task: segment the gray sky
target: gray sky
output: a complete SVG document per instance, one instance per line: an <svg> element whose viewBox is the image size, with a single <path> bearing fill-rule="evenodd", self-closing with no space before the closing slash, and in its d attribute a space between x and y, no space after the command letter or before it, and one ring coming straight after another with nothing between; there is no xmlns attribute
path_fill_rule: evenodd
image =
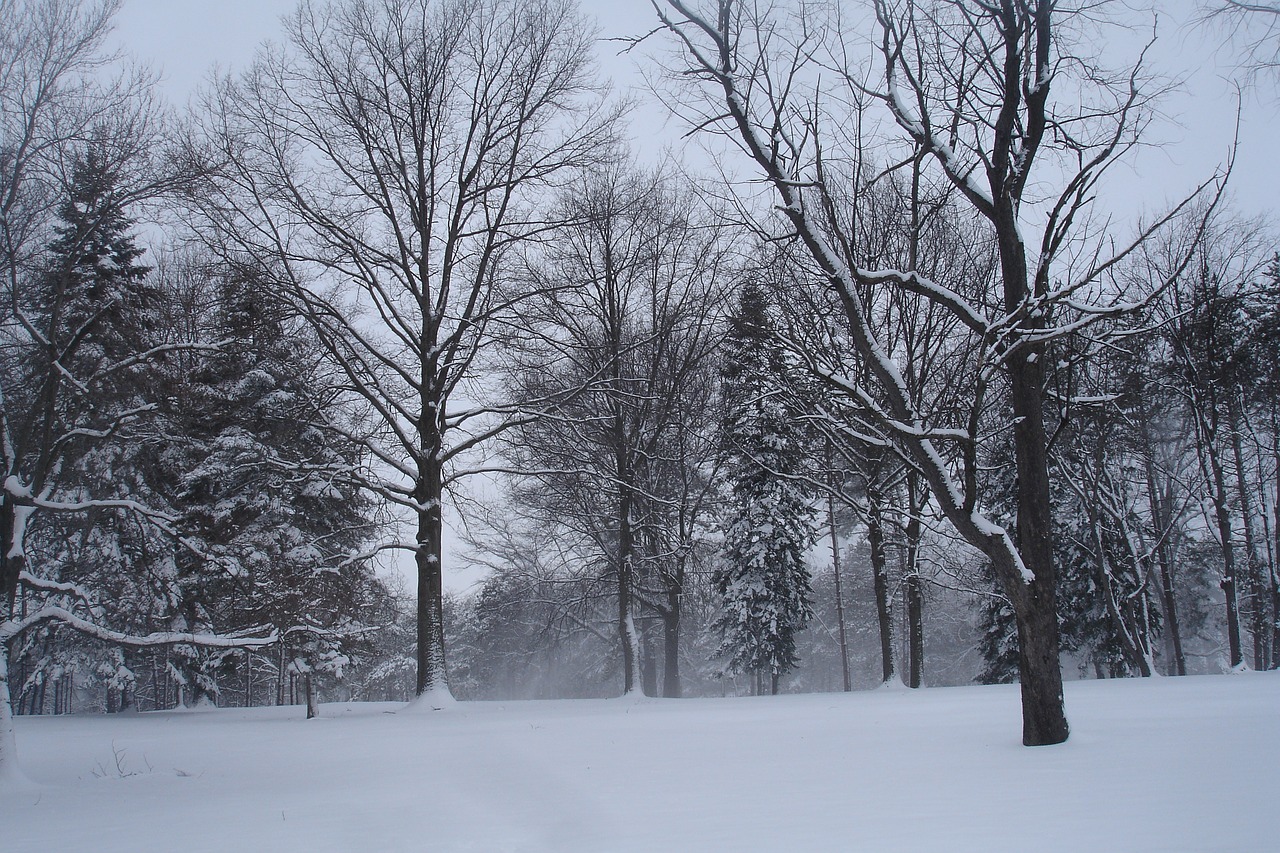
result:
<svg viewBox="0 0 1280 853"><path fill-rule="evenodd" d="M1153 3L1160 10L1160 37L1149 58L1154 71L1185 80L1184 87L1161 102L1165 115L1152 123L1146 137L1149 144L1112 175L1103 201L1123 220L1141 212L1155 213L1208 177L1226 159L1234 131L1236 100L1230 56L1219 48L1218 34L1182 26L1194 8L1193 0L1167 0ZM260 43L280 38L279 18L295 8L296 0L126 0L116 26L116 37L126 50L163 73L162 92L180 108L216 66L229 72L247 65ZM1280 190L1280 163L1273 131L1280 129L1280 98L1274 78L1264 82L1265 88L1245 97L1239 149L1232 195L1241 214L1275 213ZM582 0L582 8L599 20L602 40L633 35L650 30L657 22L648 0ZM661 106L641 102L632 119L635 148L644 158L681 143L679 121L668 121ZM603 40L600 51L601 69L622 91L643 83L632 57L616 57L618 46ZM1149 27L1114 45L1117 62L1134 58L1149 33ZM460 591L476 580L476 574L446 568L446 587Z"/></svg>
<svg viewBox="0 0 1280 853"><path fill-rule="evenodd" d="M1207 175L1224 159L1233 133L1235 101L1229 57L1217 49L1219 34L1181 27L1194 8L1194 0L1157 0L1160 37L1150 58L1154 70L1186 79L1186 88L1163 101L1168 118L1153 125L1148 138L1161 145L1144 150L1135 163L1140 178L1133 188L1157 207L1166 188L1170 197L1198 175ZM180 106L216 65L228 71L244 66L262 42L280 37L279 18L295 8L296 0L126 0L115 29L117 37L130 52L164 72L163 92ZM1241 208L1249 213L1275 208L1280 178L1271 130L1280 124L1280 95L1271 79L1268 90L1246 96L1235 193ZM648 31L656 22L649 0L582 0L582 8L598 20L603 40ZM641 82L632 58L614 56L617 45L601 42L602 70L624 88ZM676 143L679 133L650 105L634 125L661 136L661 145ZM1149 33L1135 32L1130 43L1116 46L1131 54Z"/></svg>

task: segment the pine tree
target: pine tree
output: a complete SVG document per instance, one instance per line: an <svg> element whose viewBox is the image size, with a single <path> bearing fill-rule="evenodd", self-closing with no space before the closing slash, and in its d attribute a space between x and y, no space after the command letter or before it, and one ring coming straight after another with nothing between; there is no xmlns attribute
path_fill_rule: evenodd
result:
<svg viewBox="0 0 1280 853"><path fill-rule="evenodd" d="M114 464L148 412L146 389L155 362L146 354L157 341L153 326L157 292L149 282L150 268L139 262L145 251L136 244L115 173L98 140L91 140L73 159L66 195L51 226L53 238L13 292L9 332L0 391L0 419L5 425L4 489L0 496L0 582L11 610L19 593L19 574L27 568L43 579L76 584L101 595L99 616L118 625L117 614L133 615L136 601L128 592L127 568L136 551L138 521L119 509L80 506L90 500L138 500ZM40 666L58 666L72 635L51 628L14 641L14 659L29 680L41 676ZM30 656L35 635L58 639L48 654ZM111 669L115 685L128 679L124 665ZM95 672L95 664L78 668L83 672ZM44 506L32 506L37 495ZM35 606L28 591L27 607Z"/></svg>
<svg viewBox="0 0 1280 853"><path fill-rule="evenodd" d="M84 377L106 364L134 356L153 343L150 326L157 295L147 281L152 268L138 263L145 250L137 246L130 230L133 224L118 200L117 178L95 145L90 145L73 167L68 197L59 208L54 240L47 249L49 259L43 287L37 296L54 344L74 374ZM116 376L116 383L125 381L125 376Z"/></svg>
<svg viewBox="0 0 1280 853"><path fill-rule="evenodd" d="M817 536L812 496L802 478L809 453L793 387L788 388L786 363L781 347L770 335L767 296L759 286L745 285L728 334L724 379L725 419L722 430L724 468L731 486L731 514L725 530L723 564L713 579L724 609L715 626L722 638L718 654L730 674L749 672L769 679L771 692L776 693L780 676L798 665L795 637L812 616L810 576L804 557Z"/></svg>
<svg viewBox="0 0 1280 853"><path fill-rule="evenodd" d="M186 629L242 630L267 624L290 634L284 657L311 690L314 672L341 673L362 630L361 608L375 595L376 581L367 562L350 557L362 549L373 527L371 504L353 483L349 471L359 463L354 447L332 432L313 426L327 386L303 331L290 322L287 307L253 269L203 270L204 288L215 292L212 304L200 309L199 336L218 341L217 347L185 366L175 365L166 410L171 434L152 471L152 481L168 500L197 549L176 550L171 590L179 624ZM179 660L193 700L218 692L219 671L228 655L193 650Z"/></svg>

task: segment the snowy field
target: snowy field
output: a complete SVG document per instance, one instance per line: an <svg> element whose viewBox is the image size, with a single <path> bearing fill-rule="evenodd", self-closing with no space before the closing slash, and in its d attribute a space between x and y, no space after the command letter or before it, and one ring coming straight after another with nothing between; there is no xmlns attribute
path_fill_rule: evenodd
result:
<svg viewBox="0 0 1280 853"><path fill-rule="evenodd" d="M19 754L34 788L5 791L0 799L0 851L165 851L241 853L260 851L485 851L1242 851L1280 850L1280 675L1246 675L1069 683L1066 702L1074 734L1065 746L1031 749L1020 746L1016 687L976 687L711 700L613 700L458 704L442 711L405 713L399 704L324 705L321 720L305 721L301 707L18 719Z"/></svg>

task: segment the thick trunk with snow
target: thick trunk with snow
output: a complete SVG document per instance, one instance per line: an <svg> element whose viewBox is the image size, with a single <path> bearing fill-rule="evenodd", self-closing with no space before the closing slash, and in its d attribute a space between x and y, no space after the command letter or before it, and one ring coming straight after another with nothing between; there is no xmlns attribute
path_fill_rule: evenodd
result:
<svg viewBox="0 0 1280 853"><path fill-rule="evenodd" d="M617 629L623 658L624 694L630 694L641 690L640 658L639 639L634 617L634 533L632 523L632 501L629 491L624 489L618 503L617 580Z"/></svg>
<svg viewBox="0 0 1280 853"><path fill-rule="evenodd" d="M442 571L442 472L433 451L429 451L421 465L422 471L415 497L419 504L415 557L417 572L417 664L416 695L448 691L445 652Z"/></svg>
<svg viewBox="0 0 1280 853"><path fill-rule="evenodd" d="M9 642L0 642L0 786L5 783L22 779L17 760L17 751L9 685Z"/></svg>
<svg viewBox="0 0 1280 853"><path fill-rule="evenodd" d="M1014 424L1014 438L1017 475L1017 551L1031 579L1024 577L1012 566L996 566L1014 605L1020 644L1019 668L1023 705L1023 742L1027 745L1050 745L1066 741L1069 731L1064 709L1057 607L1057 574L1054 560L1047 441L1043 418L1044 398L1044 372L1036 349L1025 358L1016 358L1009 366ZM1020 301L1025 293L1025 288L1016 297ZM1025 283L1025 259L1022 268Z"/></svg>

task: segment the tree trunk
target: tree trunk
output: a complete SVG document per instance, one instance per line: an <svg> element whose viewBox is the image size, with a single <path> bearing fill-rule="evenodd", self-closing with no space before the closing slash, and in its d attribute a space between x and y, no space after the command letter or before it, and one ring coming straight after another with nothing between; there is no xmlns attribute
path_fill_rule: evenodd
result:
<svg viewBox="0 0 1280 853"><path fill-rule="evenodd" d="M1275 461L1275 495L1273 507L1273 542L1270 579L1272 606L1272 643L1273 655L1272 664L1273 668L1280 668L1280 571L1278 567L1280 563L1280 430L1273 420L1273 457Z"/></svg>
<svg viewBox="0 0 1280 853"><path fill-rule="evenodd" d="M633 568L634 534L632 526L632 498L629 490L624 485L618 504L618 540L617 591L618 619L617 628L623 655L624 685L624 695L641 689L639 644L633 611Z"/></svg>
<svg viewBox="0 0 1280 853"><path fill-rule="evenodd" d="M1007 565L1001 574L1014 607L1020 642L1019 666L1023 709L1023 742L1026 746L1062 743L1070 735L1064 709L1059 650L1059 630L1056 601L1056 567L1054 563L1047 441L1043 418L1043 371L1039 352L1033 352L1010 359L1009 369L1014 420L1014 437L1017 477L1017 549L1024 567L1031 573L1031 580L1022 579L1016 565ZM1017 303L1026 292L1025 288L1017 294Z"/></svg>
<svg viewBox="0 0 1280 853"><path fill-rule="evenodd" d="M285 703L285 681L286 668L284 643L279 643L279 656L276 685L277 689L276 694L276 706L283 706Z"/></svg>
<svg viewBox="0 0 1280 853"><path fill-rule="evenodd" d="M907 504L909 515L905 529L905 564L904 568L906 605L908 626L908 687L918 688L922 687L924 656L923 611L923 585L920 578L918 561L921 532L921 508L918 504L919 482L916 472L909 472L907 476Z"/></svg>
<svg viewBox="0 0 1280 853"><path fill-rule="evenodd" d="M417 592L417 664L416 694L420 696L426 693L448 692L445 652L442 573L442 486L443 474L438 458L440 441L427 439L415 496L419 503L415 558L418 575Z"/></svg>
<svg viewBox="0 0 1280 853"><path fill-rule="evenodd" d="M664 637L664 664L662 697L667 698L680 698L682 694L679 657L679 642L682 601L680 590L670 589L667 596L667 605L662 614Z"/></svg>
<svg viewBox="0 0 1280 853"><path fill-rule="evenodd" d="M1152 450L1150 439L1146 436L1144 427L1144 438L1147 444L1144 452L1147 483L1148 502L1157 539L1155 551L1159 573L1161 601L1165 619L1164 624L1173 666L1172 675L1186 676L1186 662L1182 645L1180 622L1178 615L1172 565L1169 548L1172 520L1167 509L1173 496L1167 494L1162 498L1157 488L1155 467L1151 455Z"/></svg>
<svg viewBox="0 0 1280 853"><path fill-rule="evenodd" d="M881 497L876 489L868 488L867 528L874 585L874 592L878 617L882 670L882 683L889 683L895 676L892 622L887 565L883 527Z"/></svg>
<svg viewBox="0 0 1280 853"><path fill-rule="evenodd" d="M842 676L843 692L850 692L852 688L849 661L847 635L844 613L838 534L835 521L835 476L832 443L829 438L826 443L826 464L828 476L827 509L827 521L829 529L836 603L838 636Z"/></svg>
<svg viewBox="0 0 1280 853"><path fill-rule="evenodd" d="M1252 637L1254 668L1258 670L1268 669L1267 650L1268 633L1266 615L1268 600L1261 575L1262 562L1257 553L1253 527L1252 503L1246 477L1242 438L1242 421L1241 402L1235 394L1228 408L1229 424L1235 468L1237 493L1239 497L1245 545L1246 575L1251 606L1250 632Z"/></svg>
<svg viewBox="0 0 1280 853"><path fill-rule="evenodd" d="M1022 605L1014 607L1019 643L1019 668L1023 723L1023 743L1028 746L1049 745L1064 742L1070 733L1064 713L1062 680L1059 660L1058 627L1056 609L1051 601L1046 600L1037 580L1022 587Z"/></svg>
<svg viewBox="0 0 1280 853"><path fill-rule="evenodd" d="M644 695L652 697L658 695L657 662L652 635L652 627L647 620L640 631L641 645L641 659L642 691Z"/></svg>
<svg viewBox="0 0 1280 853"><path fill-rule="evenodd" d="M312 672L309 669L304 675L304 684L306 707L306 719L312 719L318 717L318 706L314 689Z"/></svg>
<svg viewBox="0 0 1280 853"><path fill-rule="evenodd" d="M1243 653L1241 639L1235 564L1231 524L1227 499L1224 471L1214 452L1206 447L1215 491L1211 496L1214 509L1223 560L1223 572L1220 584L1226 600L1228 641L1231 669L1243 665Z"/></svg>
<svg viewBox="0 0 1280 853"><path fill-rule="evenodd" d="M0 639L0 782L13 782L22 778L17 762L16 736L12 712L8 673L9 665L9 641Z"/></svg>

